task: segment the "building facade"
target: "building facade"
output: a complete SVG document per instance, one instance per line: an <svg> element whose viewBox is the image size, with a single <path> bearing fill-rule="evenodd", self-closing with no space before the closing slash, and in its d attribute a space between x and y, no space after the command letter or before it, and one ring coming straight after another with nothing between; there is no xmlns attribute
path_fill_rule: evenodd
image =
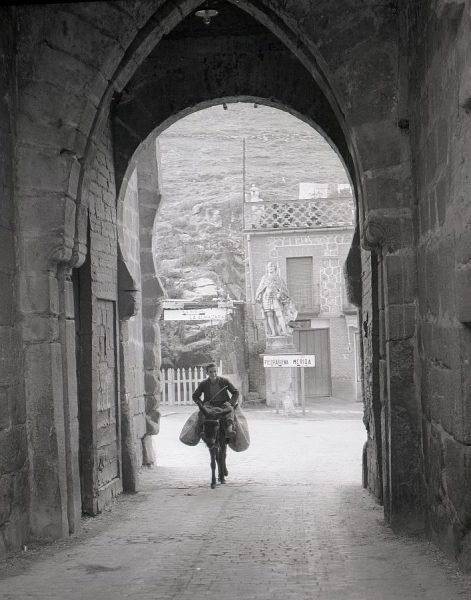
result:
<svg viewBox="0 0 471 600"><path fill-rule="evenodd" d="M354 205L350 185L300 184L299 200L277 202L261 200L258 194L251 193L250 198L244 205L244 232L246 256L246 273L248 318L247 335L250 358L250 390L253 396L265 397L264 376L261 354L265 349L262 311L255 301L257 286L265 271L266 263L271 261L278 265L279 273L287 284L290 296L299 312L293 325L293 340L298 350L305 354L315 354L316 367L305 370L305 393L308 400L328 396L355 401L359 397L358 330L357 309L348 302L345 290L343 266L349 251L354 231Z"/></svg>

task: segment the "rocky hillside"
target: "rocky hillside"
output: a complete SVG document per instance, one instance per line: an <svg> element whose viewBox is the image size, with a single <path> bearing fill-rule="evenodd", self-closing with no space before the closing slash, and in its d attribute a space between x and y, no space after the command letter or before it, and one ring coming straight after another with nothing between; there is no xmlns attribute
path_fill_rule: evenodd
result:
<svg viewBox="0 0 471 600"><path fill-rule="evenodd" d="M195 113L179 121L161 134L159 139L162 161L163 200L156 227L159 274L170 298L215 297L219 288L235 299L243 299L245 291L242 228L243 162L242 157L243 139L246 139L246 193L254 182L259 189L261 198L269 200L297 199L299 182L349 183L342 164L327 142L311 127L289 114L272 108L245 104L229 104L227 110L219 106ZM200 328L178 327L174 324L163 323L163 357L167 363L183 365L177 357L189 356L182 362L196 364L191 358L193 348L198 354L198 363L210 346L209 336Z"/></svg>

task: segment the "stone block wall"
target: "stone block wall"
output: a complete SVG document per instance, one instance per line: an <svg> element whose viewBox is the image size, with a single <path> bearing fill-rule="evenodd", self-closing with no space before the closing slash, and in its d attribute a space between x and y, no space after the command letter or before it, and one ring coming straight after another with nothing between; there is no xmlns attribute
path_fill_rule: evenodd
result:
<svg viewBox="0 0 471 600"><path fill-rule="evenodd" d="M376 255L361 249L362 285L362 292L360 322L362 346L362 387L364 410L363 420L367 431L367 438L364 461L364 484L379 502L383 500L382 450L383 441L382 437L381 414L382 410L380 398L379 375L379 328L377 299L378 293Z"/></svg>
<svg viewBox="0 0 471 600"><path fill-rule="evenodd" d="M106 128L96 152L94 164L89 171L90 182L89 193L90 252L91 258L93 296L116 302L117 296L117 228L116 201L111 136L109 128Z"/></svg>
<svg viewBox="0 0 471 600"><path fill-rule="evenodd" d="M157 242L155 234L155 221L162 197L161 169L159 144L155 138L151 137L147 144L142 146L137 165L137 173L139 204L139 232L142 302L142 326L143 354L145 414L146 434L143 440L143 464L150 466L156 463L156 458L152 441L154 435L158 434L160 427L160 417L159 406L161 393L160 386L161 344L159 320L162 309L162 300L165 294L156 270L155 246Z"/></svg>
<svg viewBox="0 0 471 600"><path fill-rule="evenodd" d="M418 238L419 343L420 371L416 374L421 390L421 403L426 515L429 532L451 556L456 557L465 568L471 569L471 367L471 62L471 10L468 2L430 2L420 1L408 9L408 33L411 52L410 58L411 140L414 171L414 192L417 205Z"/></svg>
<svg viewBox="0 0 471 600"><path fill-rule="evenodd" d="M320 272L320 300L321 312L323 315L328 314L337 315L341 313L342 307L342 266L338 258L323 258Z"/></svg>
<svg viewBox="0 0 471 600"><path fill-rule="evenodd" d="M349 328L344 317L331 319L329 331L330 339L331 370L332 386L332 397L344 399L351 401L356 400L357 396L355 369L355 355L354 357L355 344L353 328Z"/></svg>
<svg viewBox="0 0 471 600"><path fill-rule="evenodd" d="M83 511L90 514L101 512L114 496L122 491L120 420L118 321L118 263L116 197L110 128L106 126L96 148L95 159L89 170L89 241L90 313L82 320L91 319L89 323L82 323L83 328L90 327L90 336L84 338L80 378L81 386L79 400L81 429L82 459L82 477Z"/></svg>
<svg viewBox="0 0 471 600"><path fill-rule="evenodd" d="M15 244L13 158L14 132L12 128L16 105L14 73L13 38L13 24L5 10L0 23L0 341L0 548L0 556L7 552L18 550L27 539L29 522L28 511L29 489L25 399L23 384L23 356L20 339L16 326L16 271Z"/></svg>
<svg viewBox="0 0 471 600"><path fill-rule="evenodd" d="M133 427L135 442L136 461L138 465L142 465L142 439L146 433L144 387L143 339L142 320L142 291L138 289L135 296L135 315L121 323L122 330L121 335L122 351L125 356L122 367L126 372L122 374L125 387L126 401L130 404L134 422ZM141 276L139 226L139 202L137 173L135 169L128 181L122 208L122 216L120 220L120 247L124 261L137 287L140 287Z"/></svg>

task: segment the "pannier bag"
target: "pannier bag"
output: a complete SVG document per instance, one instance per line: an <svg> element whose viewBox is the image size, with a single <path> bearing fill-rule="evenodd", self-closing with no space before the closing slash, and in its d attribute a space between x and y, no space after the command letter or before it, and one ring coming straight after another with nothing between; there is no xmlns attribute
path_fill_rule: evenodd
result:
<svg viewBox="0 0 471 600"><path fill-rule="evenodd" d="M179 438L181 442L189 446L194 446L198 444L200 440L199 421L199 409L191 414L185 423L180 434Z"/></svg>
<svg viewBox="0 0 471 600"><path fill-rule="evenodd" d="M250 438L247 420L239 407L236 407L234 414L234 423L235 435L233 439L229 440L228 444L231 449L236 452L241 452L247 450L250 444ZM183 426L179 438L182 443L189 446L196 446L200 440L200 430L199 409L191 414Z"/></svg>
<svg viewBox="0 0 471 600"><path fill-rule="evenodd" d="M241 452L247 450L250 444L250 437L247 420L241 409L237 406L234 412L234 421L235 437L231 440L229 440L228 444L231 449L236 452Z"/></svg>

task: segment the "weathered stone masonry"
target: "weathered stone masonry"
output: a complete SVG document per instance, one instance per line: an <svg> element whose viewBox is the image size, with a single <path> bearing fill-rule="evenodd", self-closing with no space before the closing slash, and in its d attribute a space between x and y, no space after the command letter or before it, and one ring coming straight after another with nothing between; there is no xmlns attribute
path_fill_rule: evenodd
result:
<svg viewBox="0 0 471 600"><path fill-rule="evenodd" d="M22 387L23 369L21 342L16 315L17 296L15 290L17 281L15 231L15 209L13 172L14 154L14 118L16 106L14 52L14 22L9 14L5 14L0 41L0 87L3 92L0 97L0 202L0 404L0 554L20 545L28 531L28 505L29 501L28 462L25 400Z"/></svg>
<svg viewBox="0 0 471 600"><path fill-rule="evenodd" d="M201 0L157 0L131 3L105 2L3 7L0 22L0 195L0 290L0 553L15 550L32 538L55 539L78 528L82 509L96 511L119 489L136 490L144 431L143 394L146 406L146 435L158 431L158 301L162 293L152 259L152 226L161 193L149 152L157 133L184 114L222 101L253 100L288 110L323 131L341 155L356 191L358 240L353 279L361 272L361 309L368 486L384 504L386 518L393 526L422 527L465 567L470 567L470 352L470 121L471 7L466 0L422 0L382 4L375 1L244 0L220 2L220 14L208 28L191 15ZM120 237L120 206L136 166L140 218L130 228L135 244L131 261ZM80 476L79 451L90 458L90 470ZM89 373L90 395L84 397L82 373ZM83 419L87 401L97 409Z"/></svg>
<svg viewBox="0 0 471 600"><path fill-rule="evenodd" d="M118 343L117 319L118 281L116 211L116 197L110 131L105 129L101 145L97 148L94 164L90 170L88 207L89 221L89 255L83 268L84 272L80 279L80 355L78 368L79 374L79 401L82 507L85 512L96 514L116 495L122 491L119 392Z"/></svg>
<svg viewBox="0 0 471 600"><path fill-rule="evenodd" d="M417 207L418 309L417 320L419 331L418 353L420 362L417 378L421 398L422 434L425 488L424 504L430 533L453 556L459 556L462 566L469 566L471 558L471 540L469 526L471 515L471 325L471 40L469 34L471 23L471 8L468 2L436 3L432 11L423 1L407 11L410 55L410 105L411 141L415 199Z"/></svg>

